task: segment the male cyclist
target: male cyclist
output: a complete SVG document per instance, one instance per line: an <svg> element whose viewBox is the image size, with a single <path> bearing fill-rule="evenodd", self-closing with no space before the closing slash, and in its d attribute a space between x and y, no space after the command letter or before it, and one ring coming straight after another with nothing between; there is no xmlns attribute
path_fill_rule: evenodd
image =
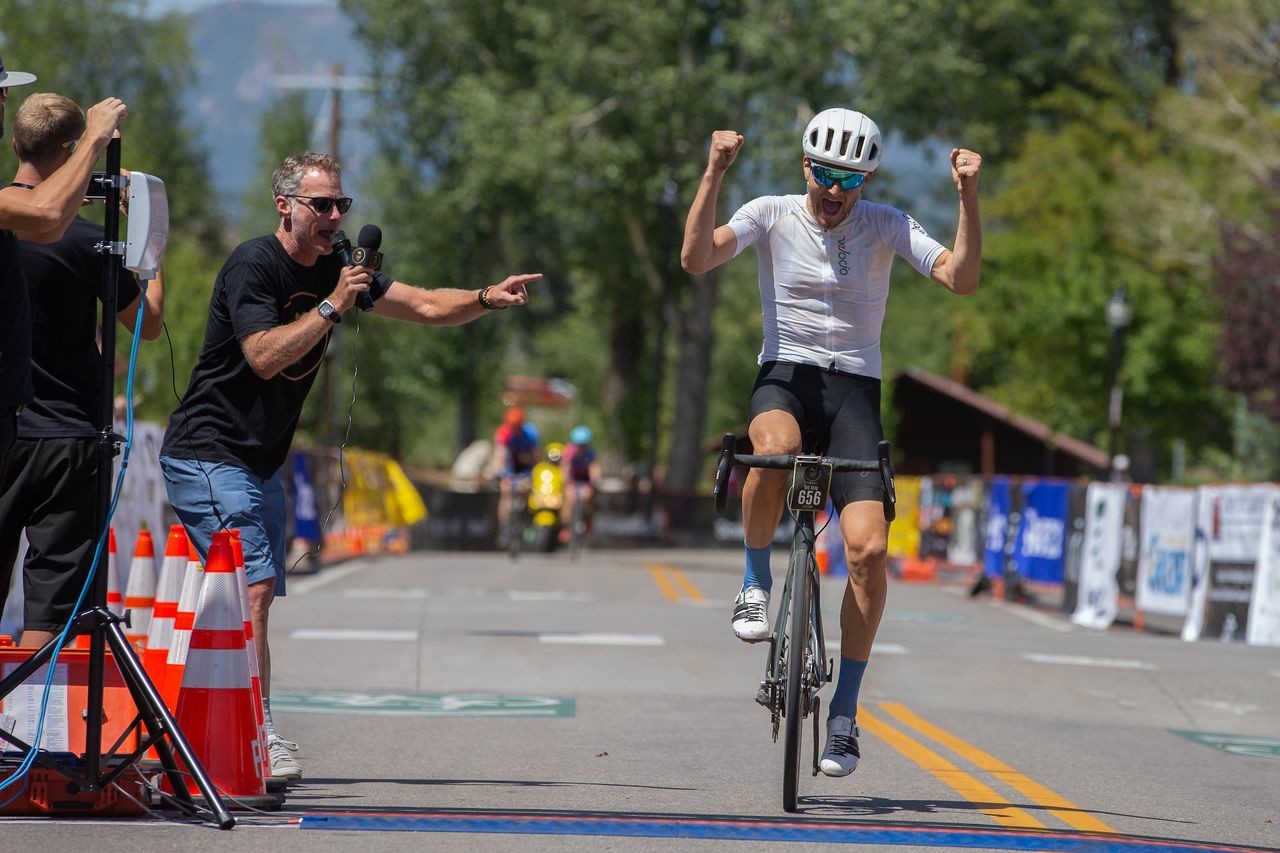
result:
<svg viewBox="0 0 1280 853"><path fill-rule="evenodd" d="M760 369L750 403L749 437L755 454L799 453L804 430L813 430L830 456L873 460L883 434L879 411L881 366L880 337L894 255L902 255L916 270L956 294L969 295L978 288L981 238L977 189L982 158L970 149L950 151L951 177L959 193L959 217L954 252L935 242L913 218L895 208L861 199L882 157L882 138L876 123L859 112L833 107L817 114L802 136L805 194L756 198L739 209L724 226L715 227L716 201L724 175L744 144L742 134L722 129L712 135L707 165L687 219L681 259L684 270L697 275L721 266L749 246L756 246L764 326ZM830 492L839 514L849 570L841 612L841 664L835 692L829 704L828 734L819 768L829 776L849 775L858 763L857 697L886 599L886 554L888 527L882 516L883 488L878 474L836 473ZM787 472L750 469L743 492L746 568L743 585L734 603L732 627L739 639L753 643L769 637L770 545L782 513Z"/></svg>
<svg viewBox="0 0 1280 853"><path fill-rule="evenodd" d="M539 434L535 425L526 420L523 410L518 407L512 407L505 412L502 425L496 430L494 443L497 456L500 482L500 499L498 507L498 524L499 538L507 534L510 515L510 503L513 492L519 489L519 480L528 478L534 466L539 460Z"/></svg>
<svg viewBox="0 0 1280 853"><path fill-rule="evenodd" d="M566 490L566 501L562 518L564 532L568 531L572 523L575 504L581 499L583 508L583 516L589 526L594 507L595 483L599 479L600 467L592 441L593 437L591 429L582 423L570 430L570 443L565 446L561 461L561 465L565 472Z"/></svg>

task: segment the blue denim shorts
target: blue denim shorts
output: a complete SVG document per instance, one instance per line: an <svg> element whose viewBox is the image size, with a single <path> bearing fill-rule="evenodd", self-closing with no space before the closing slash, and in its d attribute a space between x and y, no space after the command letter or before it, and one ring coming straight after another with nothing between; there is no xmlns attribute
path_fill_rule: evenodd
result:
<svg viewBox="0 0 1280 853"><path fill-rule="evenodd" d="M161 455L159 460L164 477L169 501L178 519L185 527L203 561L207 557L213 533L222 529L239 529L248 585L275 578L275 596L285 596L285 570L287 513L284 487L278 473L267 479L261 478L244 468L226 463L173 458Z"/></svg>

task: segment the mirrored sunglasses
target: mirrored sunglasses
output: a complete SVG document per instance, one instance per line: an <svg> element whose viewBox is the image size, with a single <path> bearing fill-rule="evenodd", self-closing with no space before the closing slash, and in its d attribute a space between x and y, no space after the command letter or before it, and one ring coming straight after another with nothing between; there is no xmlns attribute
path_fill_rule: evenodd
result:
<svg viewBox="0 0 1280 853"><path fill-rule="evenodd" d="M828 188L836 184L843 190L852 190L862 186L866 179L868 173L862 172L840 170L821 165L810 161L810 167L812 176L819 185Z"/></svg>

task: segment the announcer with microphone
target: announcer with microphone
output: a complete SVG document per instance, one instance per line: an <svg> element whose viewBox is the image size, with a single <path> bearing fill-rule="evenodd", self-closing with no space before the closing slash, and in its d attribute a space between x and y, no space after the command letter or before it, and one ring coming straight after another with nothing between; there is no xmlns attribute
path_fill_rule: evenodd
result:
<svg viewBox="0 0 1280 853"><path fill-rule="evenodd" d="M360 302L376 314L429 325L463 324L491 311L528 303L526 285L541 278L541 274L517 274L482 289L425 289L399 282L365 266L342 264L374 253L352 251L339 234L337 253L333 238L353 201L342 193L340 164L328 155L308 153L288 157L273 173L272 191L280 222L276 233L244 242L231 253L215 280L203 346L186 391L166 430L160 458L170 503L204 558L217 529L241 530L251 611L262 682L272 776L288 780L301 779L295 744L278 737L271 718L268 613L274 598L285 593L286 501L279 470L286 459L305 400L322 363L331 331Z"/></svg>

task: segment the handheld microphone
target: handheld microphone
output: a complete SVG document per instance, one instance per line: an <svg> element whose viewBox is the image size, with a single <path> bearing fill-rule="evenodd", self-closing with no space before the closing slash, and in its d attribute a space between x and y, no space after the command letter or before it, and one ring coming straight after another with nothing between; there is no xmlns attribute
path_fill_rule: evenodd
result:
<svg viewBox="0 0 1280 853"><path fill-rule="evenodd" d="M373 271L379 271L383 255L377 251L381 243L382 233L379 225L367 224L361 229L358 239L359 245L353 248L344 231L336 230L331 237L331 246L344 266L363 266ZM366 291L357 297L357 305L363 310L367 311L372 309L374 305L373 297Z"/></svg>

